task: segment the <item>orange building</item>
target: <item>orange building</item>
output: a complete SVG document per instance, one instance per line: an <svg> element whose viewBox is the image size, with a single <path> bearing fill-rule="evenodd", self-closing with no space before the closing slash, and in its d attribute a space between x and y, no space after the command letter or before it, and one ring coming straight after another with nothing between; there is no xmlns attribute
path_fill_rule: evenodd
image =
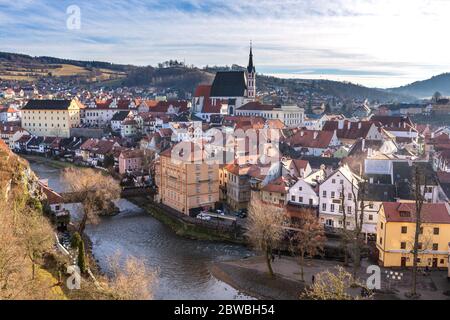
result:
<svg viewBox="0 0 450 320"><path fill-rule="evenodd" d="M183 142L161 153L159 162L156 169L157 176L155 180L158 187L158 199L161 203L187 215L193 216L204 210L212 209L219 200L219 164L209 164L200 145L189 142Z"/></svg>

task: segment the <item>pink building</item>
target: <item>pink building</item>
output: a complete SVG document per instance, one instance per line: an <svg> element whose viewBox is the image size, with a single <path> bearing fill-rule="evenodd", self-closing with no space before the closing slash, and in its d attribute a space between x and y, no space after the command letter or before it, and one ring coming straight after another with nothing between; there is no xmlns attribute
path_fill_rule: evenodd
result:
<svg viewBox="0 0 450 320"><path fill-rule="evenodd" d="M124 174L128 172L138 171L142 169L143 156L143 152L142 150L138 150L128 149L130 150L126 150L122 151L119 157L119 170L120 174Z"/></svg>

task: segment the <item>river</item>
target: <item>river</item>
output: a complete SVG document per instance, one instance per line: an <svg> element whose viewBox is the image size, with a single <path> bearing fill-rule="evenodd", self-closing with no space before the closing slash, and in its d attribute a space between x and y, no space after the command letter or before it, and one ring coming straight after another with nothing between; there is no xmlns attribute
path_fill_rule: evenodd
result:
<svg viewBox="0 0 450 320"><path fill-rule="evenodd" d="M239 292L225 283L215 278L210 271L210 267L213 262L218 261L241 258L252 254L249 250L241 246L223 243L190 240L178 236L167 227L132 204L123 199L118 202L122 212L114 217L102 219L98 225L88 225L86 232L93 244L93 254L103 272L108 272L108 258L119 252L124 257L131 255L144 260L147 265L158 272L158 281L155 287L155 299L189 300L216 299L230 300L235 299L253 299ZM43 161L30 161L31 167L41 179L48 179L50 187L59 192L65 191L65 184L60 178L61 169Z"/></svg>

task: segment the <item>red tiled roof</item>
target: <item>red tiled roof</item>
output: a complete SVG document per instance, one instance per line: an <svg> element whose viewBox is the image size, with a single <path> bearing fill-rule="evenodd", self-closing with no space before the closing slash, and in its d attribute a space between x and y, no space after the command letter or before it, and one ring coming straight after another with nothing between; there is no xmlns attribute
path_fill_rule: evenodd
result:
<svg viewBox="0 0 450 320"><path fill-rule="evenodd" d="M127 159L138 158L142 158L143 156L143 151L139 149L133 149L135 150L129 149L127 150L122 150L120 156L122 158Z"/></svg>
<svg viewBox="0 0 450 320"><path fill-rule="evenodd" d="M18 111L12 108L0 108L0 113L17 113Z"/></svg>
<svg viewBox="0 0 450 320"><path fill-rule="evenodd" d="M150 109L156 107L158 105L158 101L156 100L148 100L144 101L145 103Z"/></svg>
<svg viewBox="0 0 450 320"><path fill-rule="evenodd" d="M177 100L175 101L159 101L157 105L152 111L158 112L160 109L161 111L160 112L167 112L170 106L172 106L179 109L178 112L184 112L188 110L188 102L183 100Z"/></svg>
<svg viewBox="0 0 450 320"><path fill-rule="evenodd" d="M327 121L323 126L322 130L327 131L336 131L338 139L352 139L365 138L369 132L370 129L374 123L371 121L367 121L351 122L347 120L343 122L343 128L339 130L339 121Z"/></svg>
<svg viewBox="0 0 450 320"><path fill-rule="evenodd" d="M287 193L288 189L289 191L289 187L288 180L284 177L282 176L278 178L269 183L265 186L262 189L262 190L267 192L282 193Z"/></svg>
<svg viewBox="0 0 450 320"><path fill-rule="evenodd" d="M401 129L405 124L408 128L413 126L413 124L409 117L399 116L372 116L370 120L376 123L381 123L382 127L390 128L395 131L394 129Z"/></svg>
<svg viewBox="0 0 450 320"><path fill-rule="evenodd" d="M203 144L185 141L182 141L174 146L160 153L160 157L165 157L172 158L172 152L174 149L180 152L178 161L196 162L205 160L206 153L205 155Z"/></svg>
<svg viewBox="0 0 450 320"><path fill-rule="evenodd" d="M250 102L244 105L237 109L238 110L245 110L243 111L251 110L266 111L270 111L276 108L279 108L279 106L273 105L268 105L259 103L261 102L255 101L257 102Z"/></svg>
<svg viewBox="0 0 450 320"><path fill-rule="evenodd" d="M410 222L414 223L416 218L416 208L415 203L382 202L383 204L386 220L388 222ZM441 223L450 224L450 208L448 204L444 203L424 203L421 214L421 219L423 223Z"/></svg>
<svg viewBox="0 0 450 320"><path fill-rule="evenodd" d="M24 130L20 126L16 125L12 125L0 124L0 134L14 134L19 131Z"/></svg>
<svg viewBox="0 0 450 320"><path fill-rule="evenodd" d="M209 85L198 85L196 89L194 95L194 97L205 97L205 99L210 97L211 87L213 86Z"/></svg>
<svg viewBox="0 0 450 320"><path fill-rule="evenodd" d="M162 138L163 137L171 137L173 132L172 133L172 129L168 128L162 128L158 130L158 131Z"/></svg>
<svg viewBox="0 0 450 320"><path fill-rule="evenodd" d="M292 136L286 139L292 147L296 147L317 148L326 149L330 144L334 134L334 132L330 131L305 130L300 130Z"/></svg>
<svg viewBox="0 0 450 320"><path fill-rule="evenodd" d="M46 195L48 203L51 205L57 204L61 204L64 202L63 197L47 186L40 182L39 183L39 184L43 193Z"/></svg>

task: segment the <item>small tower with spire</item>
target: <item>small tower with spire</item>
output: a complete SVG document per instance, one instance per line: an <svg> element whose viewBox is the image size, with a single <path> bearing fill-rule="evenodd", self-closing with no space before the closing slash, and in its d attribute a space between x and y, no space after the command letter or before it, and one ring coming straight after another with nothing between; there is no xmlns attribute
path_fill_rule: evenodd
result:
<svg viewBox="0 0 450 320"><path fill-rule="evenodd" d="M256 71L255 67L253 63L252 42L250 42L250 46L249 63L247 69L247 92L248 98L252 99L256 99Z"/></svg>

